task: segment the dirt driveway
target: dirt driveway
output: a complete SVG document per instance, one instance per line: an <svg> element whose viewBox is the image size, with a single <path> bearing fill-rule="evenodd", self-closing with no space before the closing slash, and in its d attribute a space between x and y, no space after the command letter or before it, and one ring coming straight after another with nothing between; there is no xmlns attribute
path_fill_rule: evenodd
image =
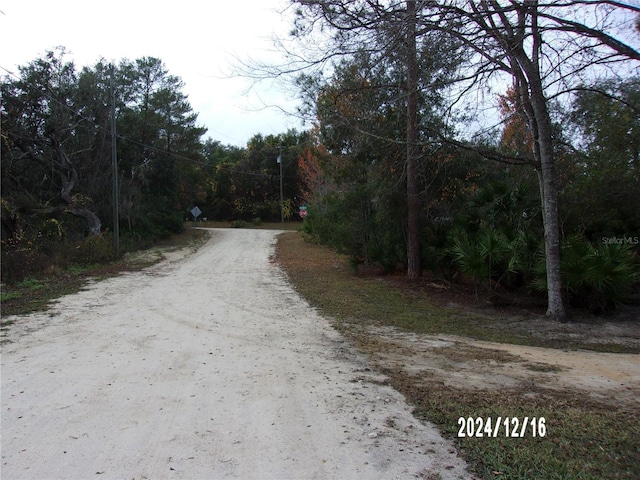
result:
<svg viewBox="0 0 640 480"><path fill-rule="evenodd" d="M423 382L427 386L434 383L469 391L508 391L516 389L524 393L541 389L559 392L573 392L583 397L610 404L612 408L628 410L636 414L640 409L640 355L608 353L578 350L574 351L488 342L450 335L423 335L400 331L390 327L366 326L360 328L361 348L369 353L369 358L380 370L397 369L412 377L417 384ZM625 340L636 342L640 341L640 335Z"/></svg>
<svg viewBox="0 0 640 480"><path fill-rule="evenodd" d="M258 230L214 230L210 241L194 254L176 253L155 267L92 284L82 292L62 298L49 312L16 318L2 349L2 479L119 479L316 478L320 479L471 478L450 442L444 440L435 428L416 421L400 394L384 384L383 378L296 294L277 265L270 261L277 232Z"/></svg>

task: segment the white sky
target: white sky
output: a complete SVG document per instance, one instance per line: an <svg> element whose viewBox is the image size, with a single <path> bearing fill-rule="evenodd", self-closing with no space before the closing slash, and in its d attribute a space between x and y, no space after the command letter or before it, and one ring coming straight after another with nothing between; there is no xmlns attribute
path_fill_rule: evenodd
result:
<svg viewBox="0 0 640 480"><path fill-rule="evenodd" d="M95 64L101 57L108 60L134 59L151 55L162 60L170 73L182 79L193 110L198 113L198 124L209 129L205 135L226 144L242 146L256 133L265 135L283 133L290 128L302 129L298 120L287 116L278 108L262 108L266 105L274 105L291 112L295 106L282 87L266 82L246 93L251 84L247 79L228 78L237 58L267 58L274 55L271 39L273 32L285 37L290 27L289 17L278 14L286 8L288 0L182 0L178 2L143 0L111 0L104 2L85 0L0 0L0 66L17 74L17 65L25 65L56 46L64 46L78 68Z"/></svg>

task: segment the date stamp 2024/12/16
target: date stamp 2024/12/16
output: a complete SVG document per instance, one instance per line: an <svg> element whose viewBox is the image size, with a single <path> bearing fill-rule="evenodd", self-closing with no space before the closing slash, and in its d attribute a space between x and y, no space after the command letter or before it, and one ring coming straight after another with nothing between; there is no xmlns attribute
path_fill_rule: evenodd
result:
<svg viewBox="0 0 640 480"><path fill-rule="evenodd" d="M517 417L497 417L495 420L490 417L486 418L478 417L459 417L457 423L459 427L457 436L460 438L468 437L469 438L495 437L502 436L510 438L522 438L529 435L533 437L546 437L546 424L545 417L526 417L522 420Z"/></svg>

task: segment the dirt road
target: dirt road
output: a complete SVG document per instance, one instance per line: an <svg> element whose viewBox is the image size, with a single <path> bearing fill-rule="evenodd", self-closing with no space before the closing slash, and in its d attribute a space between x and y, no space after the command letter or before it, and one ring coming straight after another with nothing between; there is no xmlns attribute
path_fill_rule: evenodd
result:
<svg viewBox="0 0 640 480"><path fill-rule="evenodd" d="M333 329L296 294L277 265L270 262L277 232L258 230L214 230L210 241L194 254L175 253L165 261L146 270L95 283L82 292L65 297L48 312L19 318L10 330L2 351L1 479L139 479L296 478L340 479L471 478L452 446L431 426L417 422L404 402Z"/></svg>

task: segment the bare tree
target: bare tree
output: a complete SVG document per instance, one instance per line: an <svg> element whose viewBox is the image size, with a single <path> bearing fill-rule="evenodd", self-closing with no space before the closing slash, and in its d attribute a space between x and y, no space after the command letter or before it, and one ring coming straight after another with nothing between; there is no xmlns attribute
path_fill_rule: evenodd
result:
<svg viewBox="0 0 640 480"><path fill-rule="evenodd" d="M488 0L476 1L464 0L422 1L420 24L423 32L435 30L446 32L462 42L473 55L465 73L460 76L476 85L486 85L495 74L506 74L512 78L533 142L532 158L539 179L544 222L548 299L547 316L560 320L566 317L561 287L560 266L560 235L558 205L558 188L549 102L571 91L587 79L613 73L620 75L639 67L634 61L640 60L638 36L633 27L639 7L616 1L574 0L539 0L509 1Z"/></svg>

